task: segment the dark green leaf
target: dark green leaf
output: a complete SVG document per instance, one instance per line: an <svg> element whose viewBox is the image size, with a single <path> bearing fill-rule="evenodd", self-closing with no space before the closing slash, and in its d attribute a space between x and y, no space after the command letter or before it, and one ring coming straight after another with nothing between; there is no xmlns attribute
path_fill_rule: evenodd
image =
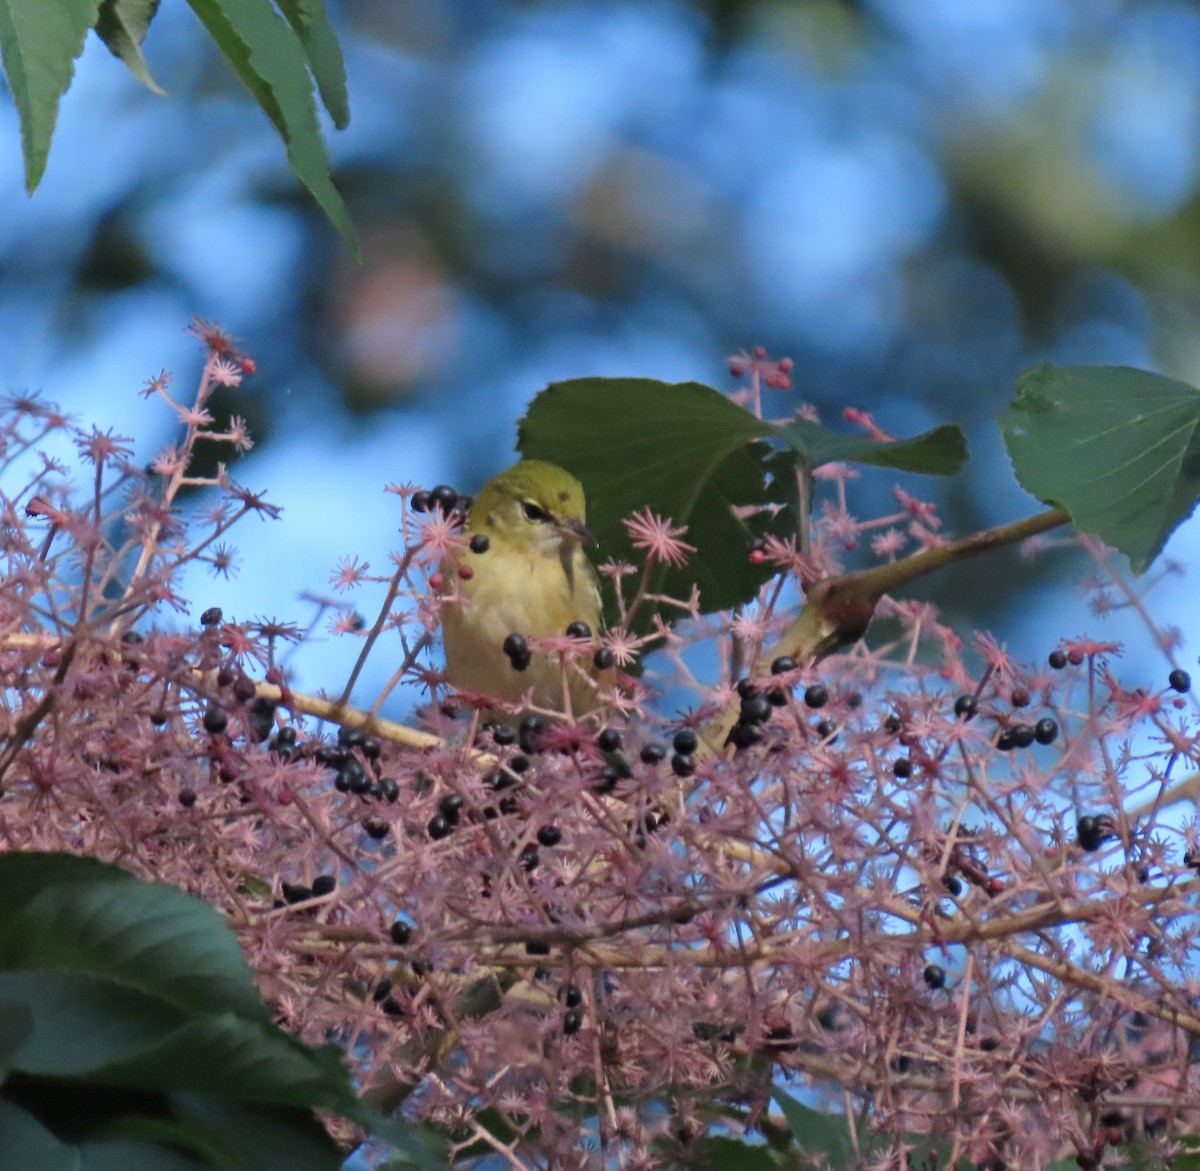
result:
<svg viewBox="0 0 1200 1171"><path fill-rule="evenodd" d="M355 232L342 200L330 178L328 160L319 130L305 46L289 24L278 14L269 0L189 0L189 3L240 78L254 96L283 139L292 169L351 247L357 259L359 252Z"/></svg>
<svg viewBox="0 0 1200 1171"><path fill-rule="evenodd" d="M19 1106L0 1097L0 1155L0 1171L76 1171L81 1165L78 1155L60 1141L31 1114Z"/></svg>
<svg viewBox="0 0 1200 1171"><path fill-rule="evenodd" d="M809 420L798 419L775 428L775 434L799 454L810 469L832 462L855 462L924 474L949 475L957 473L967 461L968 451L966 439L960 428L954 425L943 425L910 439L882 442L863 437L842 435Z"/></svg>
<svg viewBox="0 0 1200 1171"><path fill-rule="evenodd" d="M216 1101L202 1096L178 1094L171 1096L179 1116L186 1119L211 1141L218 1141L223 1148L236 1151L244 1167L257 1171L334 1171L343 1163L343 1158L325 1130L308 1111L276 1106L253 1106L240 1102Z"/></svg>
<svg viewBox="0 0 1200 1171"><path fill-rule="evenodd" d="M723 1136L707 1136L695 1145L695 1152L687 1165L694 1171L779 1171L784 1164L769 1147Z"/></svg>
<svg viewBox="0 0 1200 1171"><path fill-rule="evenodd" d="M0 999L0 1084L10 1068L12 1061L31 1037L34 1029L33 1015L24 1000Z"/></svg>
<svg viewBox="0 0 1200 1171"><path fill-rule="evenodd" d="M136 78L158 95L165 93L154 80L144 59L141 49L147 30L159 7L159 0L102 0L96 32L112 53L122 61Z"/></svg>
<svg viewBox="0 0 1200 1171"><path fill-rule="evenodd" d="M269 1022L252 1022L231 1014L212 1014L187 1022L136 1052L118 1053L113 1061L92 1075L100 1080L119 1085L187 1091L250 1102L313 1107L345 1114L357 1112L358 1103L335 1051L311 1049Z"/></svg>
<svg viewBox="0 0 1200 1171"><path fill-rule="evenodd" d="M847 1166L854 1150L847 1124L843 1119L835 1115L821 1113L805 1106L777 1085L772 1087L771 1094L783 1112L797 1147L807 1153L819 1153L825 1155L833 1167Z"/></svg>
<svg viewBox="0 0 1200 1171"><path fill-rule="evenodd" d="M279 0L279 7L285 18L299 37L305 49L310 67L325 106L338 130L348 125L350 115L349 110L344 59L335 34L328 20L323 0Z"/></svg>
<svg viewBox="0 0 1200 1171"><path fill-rule="evenodd" d="M1012 465L1022 486L1045 503L1065 509L1077 529L1092 534L1125 553L1139 574L1149 566L1176 527L1191 515L1200 492L1200 391L1183 383L1148 372L1125 367L1040 367L1018 379L1016 397L999 419Z"/></svg>
<svg viewBox="0 0 1200 1171"><path fill-rule="evenodd" d="M0 904L0 972L36 966L88 972L146 992L184 1009L234 1011L256 1021L269 1019L237 940L218 915L202 901L165 885L141 882L118 868L83 857L10 852L0 855L0 884L8 894Z"/></svg>
<svg viewBox="0 0 1200 1171"><path fill-rule="evenodd" d="M186 1014L176 1007L133 988L88 973L32 968L19 972L0 972L0 1000L22 1004L32 1027L26 1041L9 1059L9 1069L40 1076L87 1077L117 1061L134 1058L159 1044L163 1035L184 1026ZM146 1081L127 1081L124 1085L146 1085Z"/></svg>
<svg viewBox="0 0 1200 1171"><path fill-rule="evenodd" d="M57 116L58 102L72 80L74 60L82 51L86 34L97 22L101 0L0 0L0 59L20 117L21 134L27 191L34 192L42 177Z"/></svg>
<svg viewBox="0 0 1200 1171"><path fill-rule="evenodd" d="M687 525L686 541L698 550L681 570L659 566L651 580L651 590L687 599L693 582L699 587L702 609L707 612L746 602L768 574L747 561L746 546L758 531L730 509L767 503L764 450L750 443L771 434L771 428L715 390L697 383L671 384L651 380L588 378L553 384L535 398L520 425L518 445L524 455L554 461L578 477L588 494L588 521L599 540L601 557L630 560L636 555L622 520L645 506L676 526Z"/></svg>

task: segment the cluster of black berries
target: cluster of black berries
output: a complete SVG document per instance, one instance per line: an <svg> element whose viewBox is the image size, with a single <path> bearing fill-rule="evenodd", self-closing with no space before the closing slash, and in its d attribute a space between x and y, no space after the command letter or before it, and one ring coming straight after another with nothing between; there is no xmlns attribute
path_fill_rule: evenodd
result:
<svg viewBox="0 0 1200 1171"><path fill-rule="evenodd" d="M517 632L507 634L502 644L502 650L515 670L524 671L530 665L532 653L529 648L525 636ZM590 626L581 619L569 624L564 633L569 637L580 640L591 640L593 633ZM597 670L607 670L614 665L615 657L611 649L607 647L600 647L594 652L593 661ZM476 542L473 538L472 549Z"/></svg>
<svg viewBox="0 0 1200 1171"><path fill-rule="evenodd" d="M436 511L448 516L453 514L464 518L474 500L469 496L460 494L448 485L442 484L428 491L418 491L411 496L410 505L414 512L421 513Z"/></svg>
<svg viewBox="0 0 1200 1171"><path fill-rule="evenodd" d="M994 745L1001 753L1029 747L1034 743L1049 745L1057 739L1059 728L1054 718L1044 717L1034 724L1016 723L1001 729ZM972 719L978 712L978 701L975 695L964 694L955 699L954 710L956 716L964 721ZM1029 701L1028 693L1015 690L1011 698L1015 708L1027 705Z"/></svg>
<svg viewBox="0 0 1200 1171"><path fill-rule="evenodd" d="M313 898L330 894L336 889L337 881L333 874L324 874L314 877L311 886L281 881L282 898L274 900L274 907L280 907L305 902Z"/></svg>
<svg viewBox="0 0 1200 1171"><path fill-rule="evenodd" d="M483 779L484 786L492 793L501 794L494 805L487 805L481 812L488 821L520 812L520 799L516 791L521 780L532 766L531 757L540 750L542 737L546 729L545 720L533 714L524 717L516 730L508 725L498 725L492 729L493 740L501 749L517 745L521 751L512 755L502 764L488 772ZM445 793L439 800L436 811L425 828L431 840L442 840L454 832L462 819L465 802L460 793ZM563 835L556 826L548 825L540 828L537 834L539 844L548 848L558 845ZM523 849L519 860L526 870L534 870L539 863L537 849L531 845Z"/></svg>

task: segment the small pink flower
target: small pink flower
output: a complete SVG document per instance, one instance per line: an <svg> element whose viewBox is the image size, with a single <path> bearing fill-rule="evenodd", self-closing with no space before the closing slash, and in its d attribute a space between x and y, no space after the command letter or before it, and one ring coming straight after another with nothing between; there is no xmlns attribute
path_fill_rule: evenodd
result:
<svg viewBox="0 0 1200 1171"><path fill-rule="evenodd" d="M669 518L663 519L652 513L647 508L637 512L623 522L635 547L646 551L649 560L676 566L684 565L697 548L679 539L687 532L687 526L673 527Z"/></svg>

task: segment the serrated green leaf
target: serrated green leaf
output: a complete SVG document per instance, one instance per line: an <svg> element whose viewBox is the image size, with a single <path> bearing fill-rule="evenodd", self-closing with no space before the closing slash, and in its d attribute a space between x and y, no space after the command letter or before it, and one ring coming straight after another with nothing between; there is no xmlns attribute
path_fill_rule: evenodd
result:
<svg viewBox="0 0 1200 1171"><path fill-rule="evenodd" d="M834 1115L821 1113L803 1105L776 1084L771 1088L771 1095L780 1107L791 1131L794 1143L801 1150L807 1153L819 1153L825 1155L832 1167L846 1166L853 1155L854 1148L848 1127L844 1120Z"/></svg>
<svg viewBox="0 0 1200 1171"><path fill-rule="evenodd" d="M278 0L280 10L303 44L324 105L337 129L344 129L350 120L344 57L335 33L328 20L323 0Z"/></svg>
<svg viewBox="0 0 1200 1171"><path fill-rule="evenodd" d="M1144 572L1176 527L1190 516L1200 495L1200 391L1176 380L1128 367L1041 366L1018 379L1015 399L998 419L1018 482L1038 499L1067 511L1077 529L1092 534L1127 554L1136 573Z"/></svg>
<svg viewBox="0 0 1200 1171"><path fill-rule="evenodd" d="M686 599L696 583L705 613L746 602L769 573L749 563L745 547L758 531L730 510L735 507L767 504L765 450L750 444L771 434L771 428L712 388L695 383L669 384L648 379L588 378L552 384L534 399L519 426L518 446L525 456L551 460L573 473L584 486L588 501L588 523L598 538L601 557L632 560L635 552L622 520L644 507L688 529L684 539L698 550L683 569L656 568L650 589Z"/></svg>
<svg viewBox="0 0 1200 1171"><path fill-rule="evenodd" d="M75 60L82 51L86 34L97 22L101 0L0 0L0 62L19 114L27 191L32 194L43 176L60 100L72 80Z"/></svg>
<svg viewBox="0 0 1200 1171"><path fill-rule="evenodd" d="M134 76L156 94L162 95L166 92L155 82L144 59L141 47L150 24L158 9L159 0L102 0L98 20L95 27L97 34L115 56L122 61Z"/></svg>
<svg viewBox="0 0 1200 1171"><path fill-rule="evenodd" d="M0 856L0 882L9 896L0 902L0 972L32 967L62 969L106 977L189 1011L233 1011L250 1019L270 1019L234 935L208 904L166 885L142 882L119 868L86 858L66 855L9 852Z"/></svg>
<svg viewBox="0 0 1200 1171"><path fill-rule="evenodd" d="M360 256L356 235L343 201L330 179L328 158L319 132L306 51L298 35L267 0L187 0L237 74L275 126L284 143L291 168L347 242L357 260Z"/></svg>
<svg viewBox="0 0 1200 1171"><path fill-rule="evenodd" d="M854 462L929 475L951 475L959 472L968 459L968 446L963 432L955 425L943 425L912 438L883 442L862 437L842 435L809 420L797 419L774 428L775 434L804 459L810 469L832 462Z"/></svg>

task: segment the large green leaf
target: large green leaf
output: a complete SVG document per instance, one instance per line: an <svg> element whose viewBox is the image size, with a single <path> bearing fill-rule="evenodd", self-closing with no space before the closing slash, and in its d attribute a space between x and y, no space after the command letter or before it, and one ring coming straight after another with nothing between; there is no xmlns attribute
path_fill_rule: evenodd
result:
<svg viewBox="0 0 1200 1171"><path fill-rule="evenodd" d="M216 913L204 903L168 886L141 882L123 870L83 857L11 852L0 856L0 884L9 896L0 901L0 971L30 968L57 968L103 976L188 1010L234 1011L250 1019L265 1020L269 1018L236 939Z"/></svg>
<svg viewBox="0 0 1200 1171"><path fill-rule="evenodd" d="M1018 379L1015 399L998 418L1018 482L1039 499L1067 511L1077 529L1094 535L1128 555L1136 573L1144 572L1176 527L1191 515L1200 494L1200 391L1182 382L1128 367L1041 366Z"/></svg>
<svg viewBox="0 0 1200 1171"><path fill-rule="evenodd" d="M384 1119L357 1098L337 1052L311 1049L276 1026L258 998L234 935L210 907L171 888L140 881L118 869L85 857L12 853L0 854L0 1002L6 1023L0 1034L0 1107L15 1114L32 1150L44 1133L69 1134L74 1142L54 1166L163 1169L198 1165L168 1157L168 1146L183 1147L207 1166L314 1171L336 1168L341 1159L311 1112L328 1110L368 1126L423 1168L439 1167L445 1162L422 1137L400 1123Z"/></svg>
<svg viewBox="0 0 1200 1171"><path fill-rule="evenodd" d="M100 0L0 0L0 59L19 114L27 191L33 193L42 178L57 116L59 99L69 86L74 70L73 61L82 51L87 32L98 22Z"/></svg>
<svg viewBox="0 0 1200 1171"><path fill-rule="evenodd" d="M141 47L149 26L158 9L159 0L102 0L96 32L112 53L122 61L135 77L155 93L162 95L164 91L154 80L142 54Z"/></svg>
<svg viewBox="0 0 1200 1171"><path fill-rule="evenodd" d="M968 459L968 448L965 436L958 426L945 424L913 438L884 442L858 436L840 434L808 420L797 419L775 428L775 434L785 441L811 469L832 462L856 462L922 474L951 475L959 472Z"/></svg>
<svg viewBox="0 0 1200 1171"><path fill-rule="evenodd" d="M758 531L731 512L732 507L767 504L764 452L749 445L771 434L771 428L715 390L696 383L669 384L647 379L586 378L553 384L536 396L520 424L518 445L524 456L548 459L571 471L583 484L588 497L588 518L605 558L634 560L634 550L622 520L644 506L688 530L684 539L698 550L681 569L657 568L651 589L687 599L695 582L705 611L722 609L747 601L768 574L748 561L745 547Z"/></svg>
<svg viewBox="0 0 1200 1171"><path fill-rule="evenodd" d="M269 0L189 0L190 4L244 84L250 90L283 139L292 169L351 247L357 258L359 251L355 232L344 204L329 175L328 159L318 126L306 47L290 24L281 17ZM322 65L323 84L329 84L330 72Z"/></svg>

